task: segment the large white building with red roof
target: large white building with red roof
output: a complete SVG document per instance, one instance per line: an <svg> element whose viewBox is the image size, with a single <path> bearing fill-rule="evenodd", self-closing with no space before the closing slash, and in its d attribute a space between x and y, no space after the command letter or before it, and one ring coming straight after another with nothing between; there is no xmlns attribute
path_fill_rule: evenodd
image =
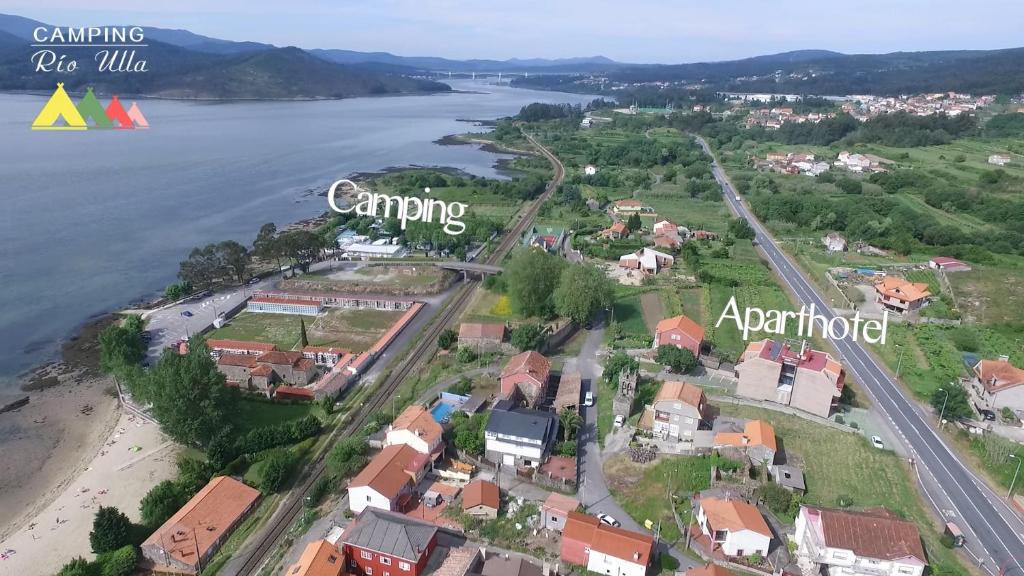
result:
<svg viewBox="0 0 1024 576"><path fill-rule="evenodd" d="M838 402L845 384L845 372L842 365L825 352L814 350L803 344L799 350L793 348L787 343L766 339L748 345L736 367L738 381L736 393L740 396L791 406L822 417L828 417Z"/></svg>
<svg viewBox="0 0 1024 576"><path fill-rule="evenodd" d="M654 552L654 543L651 536L644 534L610 526L599 521L596 517L572 511L568 515L562 534L560 557L564 562L585 567L589 572L614 576L645 576Z"/></svg>
<svg viewBox="0 0 1024 576"><path fill-rule="evenodd" d="M928 565L918 528L911 522L900 519L885 509L876 509L859 512L802 506L795 525L796 558L804 573L824 571L829 576L921 576Z"/></svg>
<svg viewBox="0 0 1024 576"><path fill-rule="evenodd" d="M418 452L410 446L401 444L387 446L371 460L367 465L349 484L349 507L352 512L358 514L368 507L391 511L401 511L411 498L415 486L424 477L429 456Z"/></svg>
<svg viewBox="0 0 1024 576"><path fill-rule="evenodd" d="M1002 356L997 359L981 359L973 368L975 376L974 386L981 399L987 403L989 408L998 409L1005 407L1012 409L1024 409L1024 370L1011 364L1008 356Z"/></svg>

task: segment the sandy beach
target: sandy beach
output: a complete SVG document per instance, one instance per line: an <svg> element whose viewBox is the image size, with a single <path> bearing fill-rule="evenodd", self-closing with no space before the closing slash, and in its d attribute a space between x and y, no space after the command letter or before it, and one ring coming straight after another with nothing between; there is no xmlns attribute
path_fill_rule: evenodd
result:
<svg viewBox="0 0 1024 576"><path fill-rule="evenodd" d="M7 557L0 560L0 573L29 576L54 574L67 561L78 556L92 558L88 537L94 515L100 505L117 507L135 522L139 521L139 501L156 483L174 476L177 446L159 430L157 425L118 408L115 399L109 399L114 403L110 410L112 426L90 432L102 433L96 443L86 447L96 436L82 437L80 442L60 440L50 459L33 473L33 485L52 468L54 474L66 473L65 477L28 507L17 529L6 528L6 534L0 542L0 549ZM3 498L1 507L7 511L7 501L22 492L22 498L30 496L23 488L10 490L0 489ZM81 465L75 466L58 455L77 451Z"/></svg>

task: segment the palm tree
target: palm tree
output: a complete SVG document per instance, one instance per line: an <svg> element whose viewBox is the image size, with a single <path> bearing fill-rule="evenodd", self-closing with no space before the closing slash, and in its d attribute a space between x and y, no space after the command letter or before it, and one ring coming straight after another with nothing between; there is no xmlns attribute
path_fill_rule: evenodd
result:
<svg viewBox="0 0 1024 576"><path fill-rule="evenodd" d="M581 416L576 409L568 408L563 410L560 416L560 421L562 426L565 431L565 440L573 440L583 421Z"/></svg>

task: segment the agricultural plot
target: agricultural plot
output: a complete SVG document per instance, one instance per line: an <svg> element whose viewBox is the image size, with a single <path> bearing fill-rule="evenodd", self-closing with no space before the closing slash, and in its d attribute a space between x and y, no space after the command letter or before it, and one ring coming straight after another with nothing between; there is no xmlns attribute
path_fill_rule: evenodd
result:
<svg viewBox="0 0 1024 576"><path fill-rule="evenodd" d="M393 311L330 309L318 317L283 314L255 313L243 312L231 319L227 325L210 333L208 338L247 340L275 344L280 350L295 350L300 348L301 322L305 323L308 341L310 345L339 347L357 352L368 350L384 332L400 319L404 312Z"/></svg>

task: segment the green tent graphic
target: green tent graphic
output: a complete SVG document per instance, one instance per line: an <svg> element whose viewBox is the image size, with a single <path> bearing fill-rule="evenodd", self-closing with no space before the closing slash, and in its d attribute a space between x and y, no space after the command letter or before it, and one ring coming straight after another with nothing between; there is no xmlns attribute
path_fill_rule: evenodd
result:
<svg viewBox="0 0 1024 576"><path fill-rule="evenodd" d="M58 83L55 91L33 122L32 130L87 130L87 124L78 111L63 87L63 83ZM62 117L66 125L53 125Z"/></svg>
<svg viewBox="0 0 1024 576"><path fill-rule="evenodd" d="M86 121L91 120L94 124L94 128L112 128L113 126L103 107L94 94L92 88L88 88L86 94L78 104L77 110Z"/></svg>

